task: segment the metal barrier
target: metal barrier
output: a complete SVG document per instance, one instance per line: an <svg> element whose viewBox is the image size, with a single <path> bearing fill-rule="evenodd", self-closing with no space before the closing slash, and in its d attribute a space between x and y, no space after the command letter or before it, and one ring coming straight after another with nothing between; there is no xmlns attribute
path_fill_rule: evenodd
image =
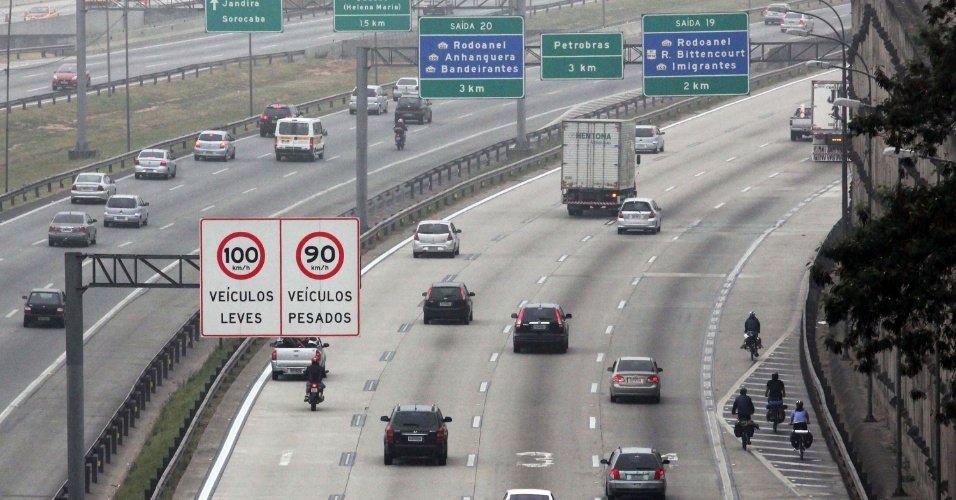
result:
<svg viewBox="0 0 956 500"><path fill-rule="evenodd" d="M46 58L48 53L54 57L64 56L75 52L75 44L67 44L65 45L60 45L37 47L11 48L9 53L16 55L16 59L20 60L22 54L28 54L39 53L42 58Z"/></svg>

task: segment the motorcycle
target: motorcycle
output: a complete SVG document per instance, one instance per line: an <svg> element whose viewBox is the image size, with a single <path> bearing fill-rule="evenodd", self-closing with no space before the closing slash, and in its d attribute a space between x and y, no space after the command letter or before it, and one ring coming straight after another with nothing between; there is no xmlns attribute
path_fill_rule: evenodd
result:
<svg viewBox="0 0 956 500"><path fill-rule="evenodd" d="M758 349L761 347L761 343L757 333L755 332L749 331L745 333L745 340L744 344L741 349L747 349L750 353L751 360L753 360L759 356Z"/></svg>
<svg viewBox="0 0 956 500"><path fill-rule="evenodd" d="M767 413L766 415L767 421L772 423L774 432L777 431L778 424L784 422L785 418L785 410L789 407L783 404L783 402L778 400L769 400L767 404Z"/></svg>
<svg viewBox="0 0 956 500"><path fill-rule="evenodd" d="M324 401L324 392L322 388L320 388L318 383L310 383L308 390L308 396L307 400L311 407L311 411L315 411L318 404Z"/></svg>
<svg viewBox="0 0 956 500"><path fill-rule="evenodd" d="M760 427L750 419L738 419L734 427L734 432L735 436L741 439L743 449L746 450L747 446L750 442L755 430Z"/></svg>
<svg viewBox="0 0 956 500"><path fill-rule="evenodd" d="M800 458L803 459L805 450L811 446L813 439L813 437L809 430L803 429L794 429L791 433L790 439L792 447L799 452Z"/></svg>
<svg viewBox="0 0 956 500"><path fill-rule="evenodd" d="M395 144L398 150L403 150L405 146L406 138L404 133L395 133Z"/></svg>

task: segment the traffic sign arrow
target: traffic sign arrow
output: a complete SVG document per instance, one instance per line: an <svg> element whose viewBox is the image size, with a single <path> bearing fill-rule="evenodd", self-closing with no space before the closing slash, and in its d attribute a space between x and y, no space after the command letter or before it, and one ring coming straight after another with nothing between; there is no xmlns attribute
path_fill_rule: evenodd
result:
<svg viewBox="0 0 956 500"><path fill-rule="evenodd" d="M210 0L210 4L212 5L212 10L214 11L218 10L217 9L218 0Z"/></svg>

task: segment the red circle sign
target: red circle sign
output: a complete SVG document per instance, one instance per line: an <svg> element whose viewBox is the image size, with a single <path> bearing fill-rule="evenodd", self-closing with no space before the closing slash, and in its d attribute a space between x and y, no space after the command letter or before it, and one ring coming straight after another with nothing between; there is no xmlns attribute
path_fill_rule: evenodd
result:
<svg viewBox="0 0 956 500"><path fill-rule="evenodd" d="M218 264L223 273L236 280L244 280L249 279L257 275L264 265L266 254L263 244L256 236L248 232L236 232L228 235L223 239L218 248L217 255ZM226 246L234 240L238 240L231 246Z"/></svg>
<svg viewBox="0 0 956 500"><path fill-rule="evenodd" d="M333 235L326 232L314 232L305 236L297 246L296 255L296 261L299 268L304 275L316 280L326 280L336 275L343 266L345 257L342 243Z"/></svg>

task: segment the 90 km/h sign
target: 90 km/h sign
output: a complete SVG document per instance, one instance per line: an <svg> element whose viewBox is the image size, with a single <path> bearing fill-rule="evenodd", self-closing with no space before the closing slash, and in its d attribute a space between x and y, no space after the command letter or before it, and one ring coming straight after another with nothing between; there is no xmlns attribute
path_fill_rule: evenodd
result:
<svg viewBox="0 0 956 500"><path fill-rule="evenodd" d="M359 280L360 254L358 220L354 218L312 218L308 219L201 219L201 262L211 264L201 266L201 305L202 335L211 337L282 336L354 336L359 334Z"/></svg>

